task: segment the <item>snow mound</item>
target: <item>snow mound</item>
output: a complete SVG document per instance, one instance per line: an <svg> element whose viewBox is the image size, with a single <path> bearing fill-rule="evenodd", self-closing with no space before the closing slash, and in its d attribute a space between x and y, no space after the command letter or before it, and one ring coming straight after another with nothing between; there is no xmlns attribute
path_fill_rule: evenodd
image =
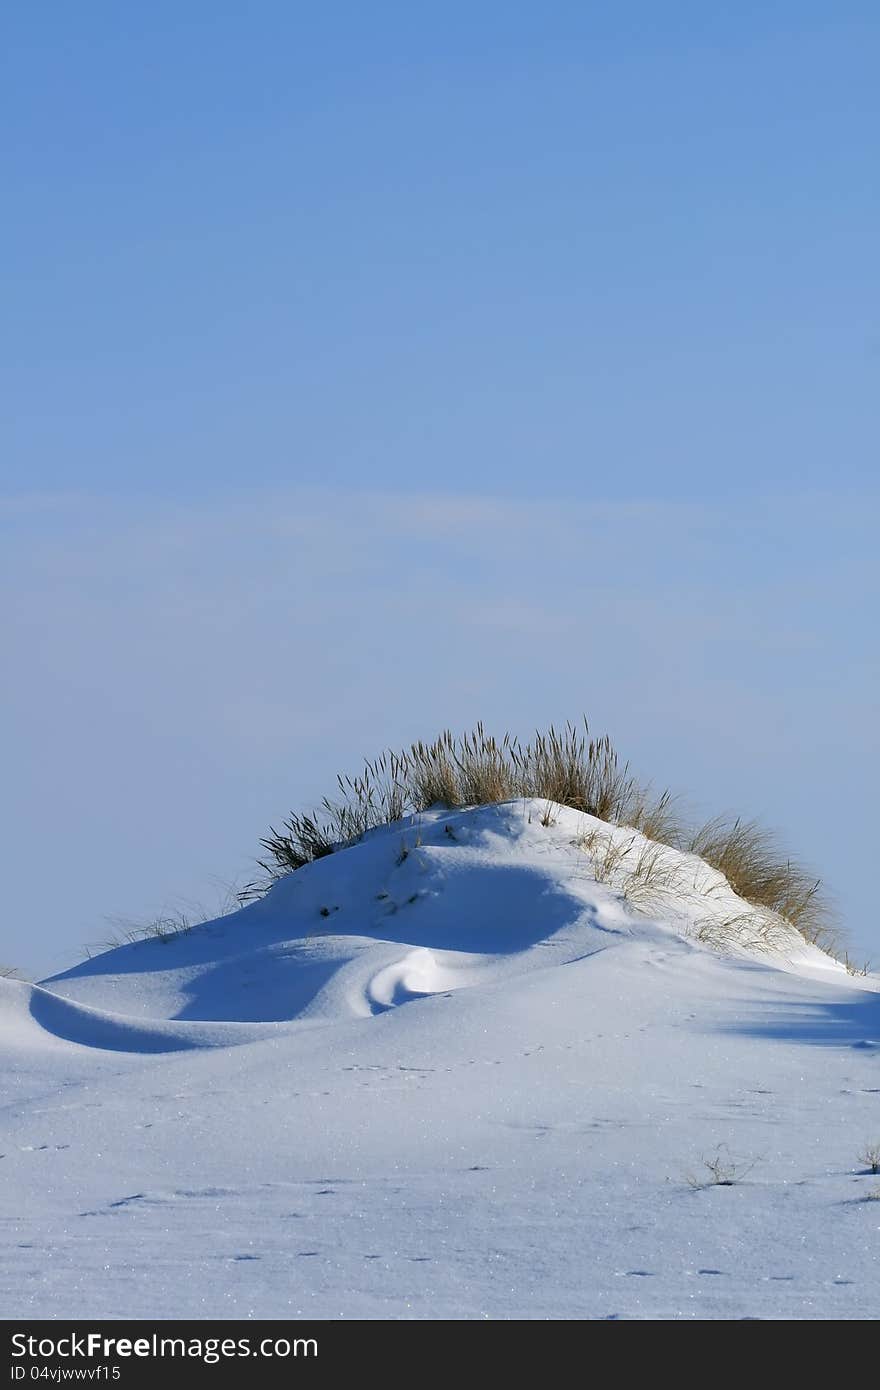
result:
<svg viewBox="0 0 880 1390"><path fill-rule="evenodd" d="M0 1306L9 1318L877 1318L877 1202L865 1152L880 1133L880 997L877 979L857 980L778 921L756 914L705 864L561 807L522 802L454 812L436 811L383 829L281 881L257 904L184 935L117 948L37 986L0 978ZM712 1172L733 1173L732 1186L714 1184Z"/></svg>
<svg viewBox="0 0 880 1390"><path fill-rule="evenodd" d="M732 950L747 951L737 924L761 917L732 893L724 878L701 861L559 805L520 801L453 812L438 809L372 832L361 841L287 876L260 901L234 914L168 939L144 941L114 949L46 982L31 1000L32 1015L47 1030L77 1042L108 1048L157 1050L236 1041L234 1031L194 1029L192 1024L311 1024L369 1015L428 995L499 982L525 973L560 966L638 940L724 938ZM766 923L777 957L839 972L841 968L783 924ZM253 1031L242 1029L239 1040L249 1041Z"/></svg>

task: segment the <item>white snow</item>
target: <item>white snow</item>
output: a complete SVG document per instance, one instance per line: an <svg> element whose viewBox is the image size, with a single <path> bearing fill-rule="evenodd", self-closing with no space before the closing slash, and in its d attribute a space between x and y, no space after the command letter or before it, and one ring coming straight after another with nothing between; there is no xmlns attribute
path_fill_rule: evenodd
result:
<svg viewBox="0 0 880 1390"><path fill-rule="evenodd" d="M858 1157L880 1134L880 999L877 980L859 979L775 923L771 952L718 953L693 938L747 911L721 877L692 858L665 851L661 895L623 900L624 869L596 883L597 846L617 843L635 864L645 842L571 811L524 801L458 812L437 811L383 830L282 880L261 902L182 936L121 947L37 986L1 979L0 1314L4 1317L633 1318L871 1318L880 1314L876 1275L880 1244L880 1185ZM732 1186L707 1185L715 1157L738 1177ZM592 854L574 843L592 830Z"/></svg>

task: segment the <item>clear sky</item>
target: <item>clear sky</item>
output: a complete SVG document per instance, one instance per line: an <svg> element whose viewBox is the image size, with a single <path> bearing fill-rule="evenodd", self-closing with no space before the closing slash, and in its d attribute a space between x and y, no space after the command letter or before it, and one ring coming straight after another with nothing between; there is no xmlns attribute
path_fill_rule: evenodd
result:
<svg viewBox="0 0 880 1390"><path fill-rule="evenodd" d="M870 2L617 3L156 3L141 7L89 1L7 6L2 25L4 423L0 472L3 601L2 838L5 886L0 961L40 972L69 963L112 914L144 916L244 874L268 823L318 797L363 754L477 719L519 731L586 711L644 773L683 789L702 810L742 809L774 823L836 891L858 953L880 955L876 900L878 497L880 11Z"/></svg>

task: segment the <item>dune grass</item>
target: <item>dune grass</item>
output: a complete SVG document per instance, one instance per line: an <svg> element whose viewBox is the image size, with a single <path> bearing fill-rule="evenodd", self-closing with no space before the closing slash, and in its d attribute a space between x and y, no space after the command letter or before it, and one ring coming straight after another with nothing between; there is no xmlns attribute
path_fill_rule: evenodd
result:
<svg viewBox="0 0 880 1390"><path fill-rule="evenodd" d="M721 872L735 892L746 901L768 909L796 927L807 940L819 944L832 945L834 933L827 904L821 892L821 882L808 869L792 860L781 848L776 835L752 820L722 818L711 819L691 836L685 847Z"/></svg>
<svg viewBox="0 0 880 1390"><path fill-rule="evenodd" d="M339 799L325 799L315 813L291 815L278 831L273 828L261 843L269 858L258 862L272 880L326 855L373 829L438 805L450 808L491 804L530 796L590 813L600 819L637 828L671 818L671 799L667 793L655 798L631 776L627 765L621 765L608 737L592 739L585 724L583 732L569 724L561 733L552 728L526 745L507 734L499 741L480 725L459 739L447 730L431 743L416 742L409 750L386 753L366 765L359 777L337 777Z"/></svg>
<svg viewBox="0 0 880 1390"><path fill-rule="evenodd" d="M197 903L189 903L184 906L167 907L156 916L140 919L117 915L108 916L105 920L107 930L103 937L85 944L84 949L89 959L122 946L148 941L167 943L238 911L246 894L237 885L220 882L218 886L217 898L213 906Z"/></svg>
<svg viewBox="0 0 880 1390"><path fill-rule="evenodd" d="M753 907L766 910L797 929L807 941L832 949L835 937L833 921L818 878L782 850L776 835L753 820L720 816L695 829L687 826L674 795L639 781L619 758L608 736L593 738L585 720L582 726L567 724L561 732L553 727L524 744L508 733L498 740L480 725L460 738L446 731L430 743L417 742L405 751L383 753L354 777L338 777L338 797L325 799L314 813L295 813L260 841L265 857L257 861L267 878L249 885L240 896L245 901L259 895L277 879L358 839L370 830L438 805L452 809L529 798L571 807L613 825L630 827L655 843L695 854L722 874L736 893ZM659 871L656 862L636 877L644 884ZM602 860L599 872L609 877L614 866ZM605 845L605 859L621 852Z"/></svg>

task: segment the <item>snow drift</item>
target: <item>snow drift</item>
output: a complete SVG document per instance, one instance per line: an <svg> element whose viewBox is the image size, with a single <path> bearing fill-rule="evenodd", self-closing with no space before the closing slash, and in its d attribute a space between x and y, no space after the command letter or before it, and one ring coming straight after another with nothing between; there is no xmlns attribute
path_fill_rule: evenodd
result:
<svg viewBox="0 0 880 1390"><path fill-rule="evenodd" d="M435 810L369 833L358 843L296 871L250 907L181 935L119 947L36 986L0 979L0 1033L6 1113L0 1290L4 1316L635 1317L872 1317L879 1311L874 1285L880 1214L856 1155L880 1127L880 999L872 980L857 980L779 919L752 910L703 862L566 808L526 800L459 811ZM710 1165L720 1153L733 1185L714 1184Z"/></svg>

